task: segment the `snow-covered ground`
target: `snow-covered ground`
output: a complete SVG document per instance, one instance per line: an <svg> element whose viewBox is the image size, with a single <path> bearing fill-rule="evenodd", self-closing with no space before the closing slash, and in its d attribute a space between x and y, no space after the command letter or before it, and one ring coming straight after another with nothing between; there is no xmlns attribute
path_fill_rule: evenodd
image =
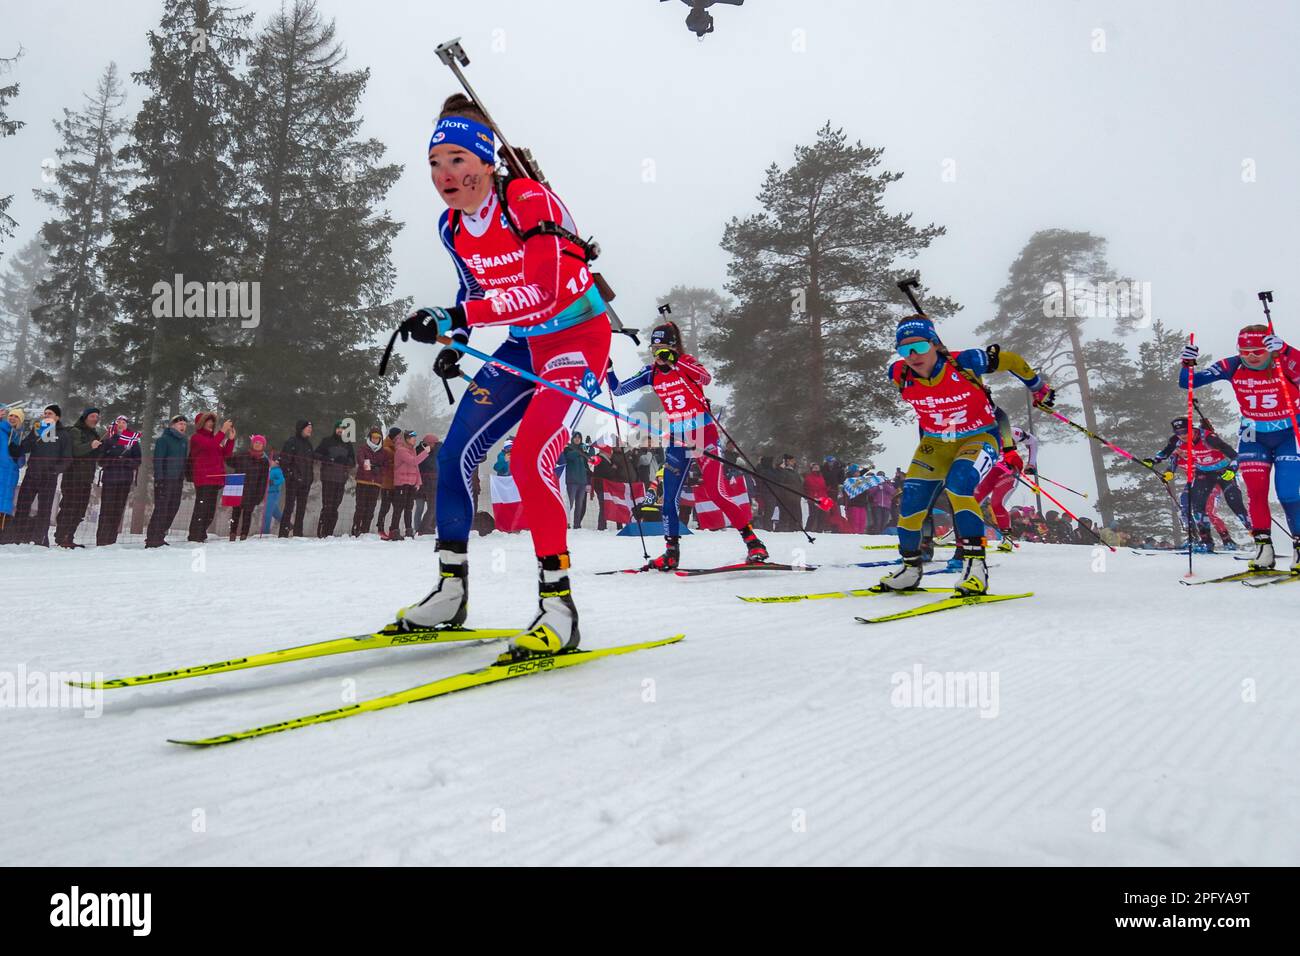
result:
<svg viewBox="0 0 1300 956"><path fill-rule="evenodd" d="M37 707L39 692L24 688L0 710L0 858L10 864L1273 864L1300 864L1300 640L1295 625L1300 583L1253 591L1236 584L1181 588L1186 559L1035 544L993 560L993 590L1037 592L1031 599L869 627L852 618L922 603L921 596L748 605L735 597L866 587L881 571L826 566L810 574L769 572L687 579L654 575L594 577L592 571L640 564L637 540L576 531L574 584L588 647L687 633L684 643L210 750L181 749L164 738L215 734L320 711L480 665L495 656L495 645L387 649L106 693L101 717L68 707ZM370 630L429 585L433 541L270 540L146 551L134 546L76 551L0 548L5 593L0 671L37 681L50 672L92 671L118 677ZM474 539L471 624L508 627L528 621L535 602L534 565L526 535ZM775 560L846 563L891 555L859 550L864 537L766 535ZM985 694L970 706L904 706L903 691L970 672ZM685 564L702 567L736 559L740 543L730 531L684 538ZM1196 559L1202 575L1233 572L1245 566L1223 556Z"/></svg>

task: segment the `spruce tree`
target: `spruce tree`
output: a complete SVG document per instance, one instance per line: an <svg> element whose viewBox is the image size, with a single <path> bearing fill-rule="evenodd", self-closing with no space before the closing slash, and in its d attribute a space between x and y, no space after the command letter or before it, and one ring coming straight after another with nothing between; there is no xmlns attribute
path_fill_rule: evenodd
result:
<svg viewBox="0 0 1300 956"><path fill-rule="evenodd" d="M10 119L7 113L6 106L19 94L20 84L0 85L0 139L12 136L26 124L22 121ZM13 199L13 194L0 196L0 244L13 233L16 223L6 212ZM20 47L14 57L0 57L0 73L7 72L22 55L24 50Z"/></svg>
<svg viewBox="0 0 1300 956"><path fill-rule="evenodd" d="M242 92L235 70L247 47L251 18L215 0L166 0L160 25L148 33L149 67L132 78L149 91L119 157L131 167L137 181L124 199L124 214L114 222L113 240L103 256L109 283L118 301L122 319L113 325L112 342L122 401L140 411L140 426L147 436L159 432L164 402L175 412L186 396L202 400L201 377L215 366L223 328L239 322L229 318L168 316L157 288L170 288L179 274L187 282L226 282L240 279L236 256L248 227L232 200L240 191L232 155L236 118L231 111ZM137 493L132 518L132 533L142 530L145 494ZM149 489L151 457L145 456L137 489Z"/></svg>
<svg viewBox="0 0 1300 956"><path fill-rule="evenodd" d="M115 64L110 63L101 77L94 96L87 96L82 110L63 109L64 118L54 124L61 141L55 152L59 160L52 189L36 190L36 196L55 208L56 216L44 224L41 233L50 256L51 273L38 290L42 305L33 314L51 344L49 373L56 393L74 407L86 403L93 397L102 401L109 378L107 340L116 306L104 280L101 258L111 236L111 225L118 213L128 174L116 156L117 142L125 133L128 123L118 113L125 98Z"/></svg>
<svg viewBox="0 0 1300 956"><path fill-rule="evenodd" d="M374 375L382 351L374 341L399 323L410 303L388 301L394 282L390 242L401 226L378 206L401 172L398 165L380 165L384 145L359 135L362 119L356 111L370 75L368 69L346 70L333 23L323 21L313 0L297 0L274 15L255 39L240 109L240 154L245 186L240 202L248 216L247 242L242 252L244 274L261 286L260 324L234 337L222 361L230 376L217 388L222 402L238 419L258 422L268 429L300 416L326 421L350 416L358 422L393 419L396 411L388 395L404 366L394 361L388 382Z"/></svg>
<svg viewBox="0 0 1300 956"><path fill-rule="evenodd" d="M35 367L46 347L41 337L39 328L34 327L32 315L40 303L38 290L49 269L47 252L37 236L21 247L6 263L4 271L0 275L0 313L5 317L0 329L0 348L4 357L0 367L0 402L12 402L31 397L53 395L52 382L36 373Z"/></svg>

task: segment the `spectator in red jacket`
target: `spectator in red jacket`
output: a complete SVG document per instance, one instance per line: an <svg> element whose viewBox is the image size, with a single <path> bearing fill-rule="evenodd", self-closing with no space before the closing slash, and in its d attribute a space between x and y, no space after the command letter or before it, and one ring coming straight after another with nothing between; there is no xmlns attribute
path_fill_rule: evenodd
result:
<svg viewBox="0 0 1300 956"><path fill-rule="evenodd" d="M808 473L803 476L804 493L817 501L829 495L827 484L823 476L819 465L813 465ZM811 507L809 521L809 530L813 532L824 532L832 529L827 513L816 507Z"/></svg>
<svg viewBox="0 0 1300 956"><path fill-rule="evenodd" d="M188 541L203 543L216 512L218 499L226 477L225 460L233 454L236 432L231 420L224 421L218 431L216 427L216 415L211 412L200 412L195 419L196 431L190 441L188 470L195 489L195 501L189 528Z"/></svg>

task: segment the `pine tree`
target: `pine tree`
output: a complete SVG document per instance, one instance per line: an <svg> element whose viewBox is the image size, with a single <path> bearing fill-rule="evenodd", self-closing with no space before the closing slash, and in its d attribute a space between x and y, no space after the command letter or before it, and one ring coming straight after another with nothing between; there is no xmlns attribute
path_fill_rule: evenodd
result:
<svg viewBox="0 0 1300 956"><path fill-rule="evenodd" d="M32 313L39 305L38 289L49 269L47 252L37 236L21 247L7 263L4 273L0 275L0 311L6 318L0 326L0 346L3 350L4 360L0 367L0 402L13 402L25 397L33 391L51 395L49 381L33 380L34 359L45 349L38 328L33 328Z"/></svg>
<svg viewBox="0 0 1300 956"><path fill-rule="evenodd" d="M62 140L56 151L59 160L53 189L37 190L36 196L55 208L57 215L42 226L42 236L50 253L51 273L38 291L42 304L33 315L52 345L49 355L53 368L48 369L56 393L73 406L87 403L93 395L102 400L108 379L106 342L116 306L104 280L101 257L111 237L111 224L118 214L127 174L115 155L118 141L127 130L127 122L118 113L125 98L115 64L110 63L101 77L95 93L80 111L64 109L64 118L54 124Z"/></svg>
<svg viewBox="0 0 1300 956"><path fill-rule="evenodd" d="M21 84L12 84L7 86L0 86L0 139L13 135L25 125L23 121L12 120L7 116L6 106L19 92ZM0 244L11 235L17 224L6 212L13 199L13 194L0 196ZM24 53L21 46L15 56L8 58L0 57L0 73L7 72Z"/></svg>
<svg viewBox="0 0 1300 956"><path fill-rule="evenodd" d="M151 57L148 68L132 77L150 91L132 126L130 139L119 155L138 179L124 200L124 214L114 224L113 239L104 256L107 275L123 317L113 326L112 341L124 402L141 410L140 423L146 435L157 433L163 402L178 413L186 389L194 395L203 373L215 365L221 325L238 325L231 319L167 317L162 300L178 274L187 282L228 281L238 275L235 256L248 229L233 198L240 192L232 155L236 119L230 111L241 95L241 84L234 71L247 46L251 15L237 15L231 8L212 0L166 0L160 26L148 34ZM144 516L144 494L136 493L131 531L140 533ZM137 489L148 490L152 457L145 455Z"/></svg>
<svg viewBox="0 0 1300 956"><path fill-rule="evenodd" d="M893 348L893 328L906 307L894 284L903 275L897 261L914 257L946 231L934 225L914 226L909 213L891 214L884 209L884 191L903 174L878 169L884 149L848 143L845 134L826 123L813 146L797 146L792 167L770 166L758 197L763 211L727 224L721 246L730 254L728 291L739 303L719 318L704 345L718 358L718 375L733 388L731 431L743 440L781 438L796 455L820 458L826 453L867 458L879 449L873 419L902 420L906 411L884 373ZM958 306L946 299L926 298L927 310L937 319L952 313Z"/></svg>
<svg viewBox="0 0 1300 956"><path fill-rule="evenodd" d="M217 389L223 404L239 419L270 423L301 415L315 419L392 420L395 410L388 393L404 367L396 361L387 382L374 375L382 351L373 344L377 335L392 329L410 307L408 301L388 302L395 278L389 250L401 225L376 208L401 172L398 165L378 165L385 148L376 140L358 138L362 119L356 112L370 75L367 69L346 71L333 22L323 22L313 0L297 0L273 16L255 40L240 115L240 154L246 178L241 204L250 216L244 272L261 286L261 320L254 330L241 331L225 354L223 365L231 374Z"/></svg>
<svg viewBox="0 0 1300 956"><path fill-rule="evenodd" d="M1113 373L1106 366L1107 351L1103 340L1085 341L1088 323L1095 318L1112 320L1115 335L1128 334L1145 315L1130 293L1135 285L1116 276L1106 259L1106 240L1088 233L1051 229L1034 233L1010 268L1008 279L996 297L997 315L977 327L977 332L1029 361L1055 388L1064 400L1059 410L1071 418L1073 409L1068 406L1071 390L1076 390L1085 425L1097 433L1097 413L1091 384ZM1097 507L1106 525L1114 521L1114 510L1102 452L1095 442L1090 449L1098 495ZM1043 431L1062 436L1060 428L1049 427Z"/></svg>

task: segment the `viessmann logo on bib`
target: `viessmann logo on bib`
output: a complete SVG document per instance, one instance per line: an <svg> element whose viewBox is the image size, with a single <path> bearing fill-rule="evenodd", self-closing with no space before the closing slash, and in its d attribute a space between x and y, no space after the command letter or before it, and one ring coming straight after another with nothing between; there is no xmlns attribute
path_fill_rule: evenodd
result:
<svg viewBox="0 0 1300 956"><path fill-rule="evenodd" d="M483 256L477 253L467 260L467 264L474 273L482 275L489 269L502 267L520 261L523 257L523 250L519 249L499 256Z"/></svg>

